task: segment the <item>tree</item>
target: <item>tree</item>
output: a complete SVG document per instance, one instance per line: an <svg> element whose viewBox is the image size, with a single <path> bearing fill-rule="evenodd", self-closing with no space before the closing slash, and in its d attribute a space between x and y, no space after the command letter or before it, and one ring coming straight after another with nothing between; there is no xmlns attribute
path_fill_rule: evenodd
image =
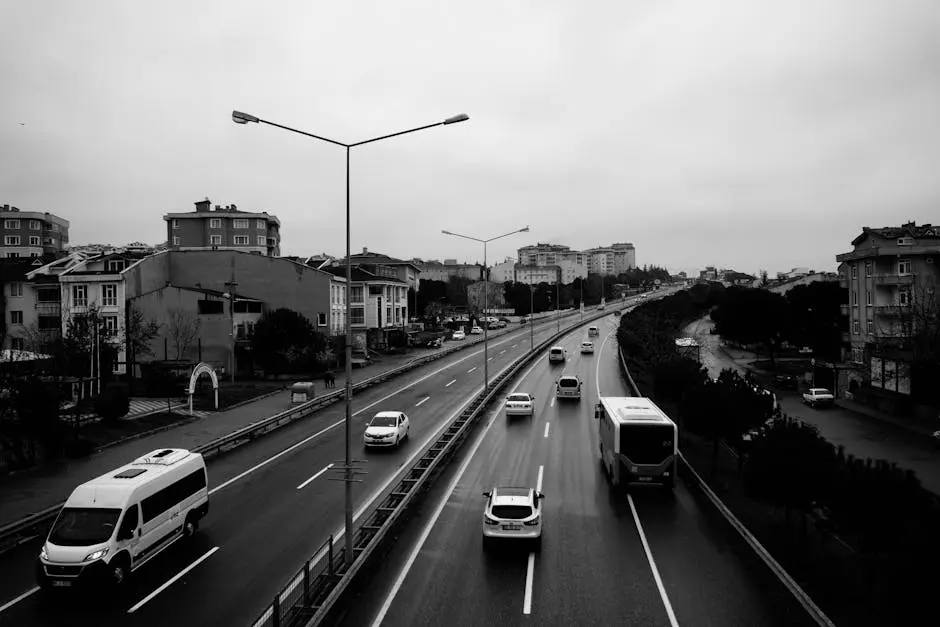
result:
<svg viewBox="0 0 940 627"><path fill-rule="evenodd" d="M85 314L71 316L66 325L66 333L53 347L53 354L61 362L64 373L71 376L86 377L97 375L103 383L111 378L118 351L113 334L107 327L104 319L97 307L90 307Z"/></svg>
<svg viewBox="0 0 940 627"><path fill-rule="evenodd" d="M789 330L789 342L801 347L807 346L813 349L814 355L832 361L838 361L841 355L842 342L841 337L844 330L848 328L847 317L841 313L841 305L848 303L848 291L836 282L818 281L808 284L795 286L785 294L792 323Z"/></svg>
<svg viewBox="0 0 940 627"><path fill-rule="evenodd" d="M317 354L328 350L327 337L316 331L310 321L300 313L285 308L281 308L264 314L256 324L252 341L252 350L258 362L266 372L276 374L291 373L305 371L317 366Z"/></svg>
<svg viewBox="0 0 940 627"><path fill-rule="evenodd" d="M189 349L201 330L201 320L189 312L181 308L176 308L169 311L170 316L167 325L167 332L171 343L173 344L175 356L174 360L180 360L184 359Z"/></svg>
<svg viewBox="0 0 940 627"><path fill-rule="evenodd" d="M782 343L789 335L789 313L786 299L779 294L756 288L734 286L728 289L722 302L712 312L711 316L718 332L724 339L744 344L759 344L766 348L772 364Z"/></svg>

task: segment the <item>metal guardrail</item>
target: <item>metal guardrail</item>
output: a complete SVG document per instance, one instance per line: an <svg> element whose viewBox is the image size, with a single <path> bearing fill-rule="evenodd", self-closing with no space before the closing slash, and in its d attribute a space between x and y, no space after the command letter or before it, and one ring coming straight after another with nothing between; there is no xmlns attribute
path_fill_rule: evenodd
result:
<svg viewBox="0 0 940 627"><path fill-rule="evenodd" d="M260 420L214 440L193 448L194 452L200 452L207 460L245 444L278 428L307 416L345 398L345 389L339 389L277 414ZM64 504L62 502L0 527L0 553L40 535L44 535ZM429 355L418 357L396 368L385 371L367 379L353 384L354 393L455 353L480 344L483 340L481 335L477 340L467 341ZM557 315L549 315L536 320L535 324L552 322L579 313L578 309L570 311L565 310ZM514 329L510 329L501 335L506 335Z"/></svg>
<svg viewBox="0 0 940 627"><path fill-rule="evenodd" d="M599 313L595 311L555 334L515 360L473 399L413 466L406 471L396 486L355 530L353 541L354 560L348 566L345 561L345 548L327 557L328 570L321 565L319 575L311 580L310 565L323 558L322 552L305 562L304 566L288 582L254 623L254 627L277 627L298 625L301 620L307 621L308 626L318 625L324 620L361 569L369 560L414 498L425 488L439 466L447 461L459 448L482 413L508 382L543 351L559 339L585 323L603 318L612 313L608 308Z"/></svg>

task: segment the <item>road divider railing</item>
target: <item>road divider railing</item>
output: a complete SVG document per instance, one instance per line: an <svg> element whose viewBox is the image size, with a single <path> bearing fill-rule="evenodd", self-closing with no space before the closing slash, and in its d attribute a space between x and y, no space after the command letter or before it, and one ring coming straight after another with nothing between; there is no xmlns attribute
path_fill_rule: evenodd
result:
<svg viewBox="0 0 940 627"><path fill-rule="evenodd" d="M239 447L290 423L306 417L332 404L345 399L345 389L341 389L322 395L272 416L264 418L192 449L202 454L207 460ZM33 513L19 520L0 526L0 554L40 535L45 535L64 503L62 502L38 512ZM479 345L483 340L482 336L473 336L478 339L457 343L453 346L411 360L396 368L390 369L356 383L352 386L355 393L457 352ZM537 324L545 324L577 314L579 310L563 310L557 314L539 319ZM516 329L507 329L496 337L508 334Z"/></svg>
<svg viewBox="0 0 940 627"><path fill-rule="evenodd" d="M761 559L801 605L810 617L821 627L834 627L833 623L802 588L776 560L750 531L731 511L679 451L680 471L689 484L703 494L711 504ZM618 350L621 371L633 396L643 396L628 369L622 351Z"/></svg>
<svg viewBox="0 0 940 627"><path fill-rule="evenodd" d="M536 357L558 340L583 324L603 318L611 313L611 308L600 311L592 311L576 322L565 327L516 359L490 382L442 432L438 438L410 468L403 470L398 483L355 529L353 537L353 558L350 565L346 563L345 547L324 555L322 550L312 558L307 560L302 567L286 584L254 623L254 627L293 627L304 623L309 627L322 624L343 597L356 577L379 551L380 547L418 495L427 489L449 460L459 449L489 404L495 400L514 377ZM324 558L331 563L326 566L320 563Z"/></svg>

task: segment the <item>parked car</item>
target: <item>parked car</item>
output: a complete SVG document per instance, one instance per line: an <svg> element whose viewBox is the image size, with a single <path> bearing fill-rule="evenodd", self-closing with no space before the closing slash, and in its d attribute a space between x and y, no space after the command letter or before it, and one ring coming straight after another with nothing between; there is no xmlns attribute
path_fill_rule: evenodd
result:
<svg viewBox="0 0 940 627"><path fill-rule="evenodd" d="M410 428L410 421L405 413L398 411L383 411L376 414L368 424L364 433L364 446L369 447L396 447L409 436Z"/></svg>
<svg viewBox="0 0 940 627"><path fill-rule="evenodd" d="M820 406L826 407L834 405L835 398L833 394L830 390L823 388L812 388L803 394L803 402L813 408Z"/></svg>
<svg viewBox="0 0 940 627"><path fill-rule="evenodd" d="M776 385L782 388L787 389L795 389L797 386L797 379L794 375L786 374L783 374L774 376L774 381Z"/></svg>
<svg viewBox="0 0 940 627"><path fill-rule="evenodd" d="M527 393L511 393L506 398L505 409L507 417L520 415L532 417L534 414L534 403L535 397Z"/></svg>
<svg viewBox="0 0 940 627"><path fill-rule="evenodd" d="M483 537L484 549L488 548L494 539L500 538L505 539L528 540L540 544L542 533L542 501L545 495L531 488L521 487L500 486L482 494L487 498L483 516Z"/></svg>
<svg viewBox="0 0 940 627"><path fill-rule="evenodd" d="M483 329L479 326L474 325L469 332L474 335L483 334Z"/></svg>
<svg viewBox="0 0 940 627"><path fill-rule="evenodd" d="M459 331L455 331L452 335L452 339L455 340L463 340L466 338L466 334L461 330L457 330Z"/></svg>

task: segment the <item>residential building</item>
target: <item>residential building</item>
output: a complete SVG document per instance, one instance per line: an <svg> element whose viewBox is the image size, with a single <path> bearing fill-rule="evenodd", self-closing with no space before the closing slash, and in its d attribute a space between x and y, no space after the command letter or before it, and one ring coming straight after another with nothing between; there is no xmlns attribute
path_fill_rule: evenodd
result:
<svg viewBox="0 0 940 627"><path fill-rule="evenodd" d="M0 226L2 230L0 242L0 258L33 257L41 257L45 255L62 256L69 243L69 221L47 212L21 211L17 208L5 203L0 209Z"/></svg>
<svg viewBox="0 0 940 627"><path fill-rule="evenodd" d="M330 274L330 314L329 319L330 331L330 335L335 336L344 335L346 330L346 279L345 275L341 277Z"/></svg>
<svg viewBox="0 0 940 627"><path fill-rule="evenodd" d="M343 324L333 317L340 310L333 298L344 304L344 279L287 259L234 250L170 250L145 257L122 272L128 306L141 312L145 318L160 323L161 332L151 345L151 355L132 356L135 363L166 359L183 359L208 362L224 371L228 371L234 341L238 371L253 370L250 347L254 326L265 312L285 308L298 312L311 321L317 331L329 335ZM181 346L174 328L180 325L173 320L178 316L199 327L198 337L189 345Z"/></svg>
<svg viewBox="0 0 940 627"><path fill-rule="evenodd" d="M558 260L557 265L561 274L561 280L563 284L570 284L576 279L587 279L588 271L586 264L576 262L568 259Z"/></svg>
<svg viewBox="0 0 940 627"><path fill-rule="evenodd" d="M515 281L530 285L536 285L540 283L544 283L555 284L559 279L560 270L559 266L542 266L517 264L515 270Z"/></svg>
<svg viewBox="0 0 940 627"><path fill-rule="evenodd" d="M420 274L421 280L430 280L446 282L453 277L460 277L475 281L481 280L483 276L483 268L481 264L463 264L459 263L454 259L445 259L443 263L437 260L429 260L425 261L417 258L411 260L420 270Z"/></svg>
<svg viewBox="0 0 940 627"><path fill-rule="evenodd" d="M804 275L800 275L793 278L788 278L781 281L776 281L767 286L767 290L783 295L795 287L821 281L840 281L839 273L825 272L822 273L813 273Z"/></svg>
<svg viewBox="0 0 940 627"><path fill-rule="evenodd" d="M360 266L353 266L352 271L352 281L349 292L351 313L350 324L353 336L353 350L362 353L367 353L369 349L377 349L386 347L392 342L394 337L406 333L409 314L408 285L404 280L395 277L376 274ZM346 277L346 268L342 265L333 265L322 268L327 272L339 277Z"/></svg>
<svg viewBox="0 0 940 627"><path fill-rule="evenodd" d="M846 358L855 365L855 370L848 373L848 385L851 392L864 384L882 392L899 395L910 395L912 386L910 366L913 358L912 335L923 322L916 317L917 307L933 301L935 291L940 280L940 228L927 224L917 226L915 222L908 222L899 227L863 228L862 233L852 241L853 251L835 256L839 265L840 283L849 290L849 304L842 306L849 319L849 328L844 336L848 343Z"/></svg>
<svg viewBox="0 0 940 627"><path fill-rule="evenodd" d="M416 291L420 288L421 272L420 268L414 261L397 259L381 253L370 252L367 247L363 247L362 252L350 255L353 267L361 268L374 275L397 279ZM345 268L345 257L331 260L328 265L332 268ZM326 265L321 268L326 270Z"/></svg>
<svg viewBox="0 0 940 627"><path fill-rule="evenodd" d="M489 271L489 277L491 281L499 283L511 282L515 282L515 269L516 263L514 259L506 258L504 261L490 266Z"/></svg>
<svg viewBox="0 0 940 627"><path fill-rule="evenodd" d="M579 264L588 265L588 253L579 251L571 250L569 246L539 242L535 245L525 246L518 249L518 256L519 264L530 266L549 266L556 265L561 261L566 260Z"/></svg>
<svg viewBox="0 0 940 627"><path fill-rule="evenodd" d="M280 222L276 216L263 212L250 212L238 210L236 204L224 206L216 205L213 210L210 200L206 199L195 203L196 210L192 212L166 213L163 218L166 223L168 246L174 250L235 250L276 257L280 255Z"/></svg>

